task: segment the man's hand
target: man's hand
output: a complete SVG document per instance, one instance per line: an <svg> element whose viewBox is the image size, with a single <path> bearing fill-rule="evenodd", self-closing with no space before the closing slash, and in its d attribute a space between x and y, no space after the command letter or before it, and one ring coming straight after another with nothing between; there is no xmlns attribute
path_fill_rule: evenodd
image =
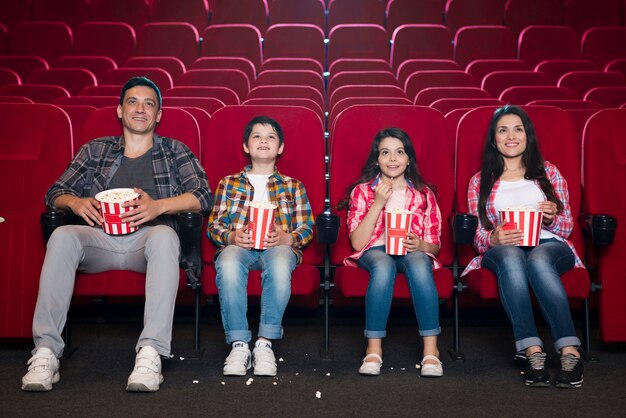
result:
<svg viewBox="0 0 626 418"><path fill-rule="evenodd" d="M154 219L164 213L162 206L159 200L155 200L150 197L148 193L138 188L134 188L134 191L139 194L139 198L136 200L123 203L121 207L134 207L134 209L124 213L120 214L120 219L124 222L128 222L130 227L138 226Z"/></svg>
<svg viewBox="0 0 626 418"><path fill-rule="evenodd" d="M71 209L74 214L81 217L89 226L102 225L103 220L100 214L100 204L94 197L81 198L73 196L66 201L66 206Z"/></svg>
<svg viewBox="0 0 626 418"><path fill-rule="evenodd" d="M281 226L275 223L272 231L268 233L264 241L265 248L269 248L281 245L293 246L293 237L291 234L284 231Z"/></svg>

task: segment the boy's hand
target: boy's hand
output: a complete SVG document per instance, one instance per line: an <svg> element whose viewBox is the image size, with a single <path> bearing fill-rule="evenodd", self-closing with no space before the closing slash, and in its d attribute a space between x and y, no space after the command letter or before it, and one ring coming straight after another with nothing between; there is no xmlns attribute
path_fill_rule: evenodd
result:
<svg viewBox="0 0 626 418"><path fill-rule="evenodd" d="M228 245L236 245L245 249L251 249L253 244L247 227L237 229L228 234Z"/></svg>
<svg viewBox="0 0 626 418"><path fill-rule="evenodd" d="M284 231L278 224L274 224L273 229L267 235L264 241L265 248L269 248L281 245L293 246L293 239L292 235Z"/></svg>

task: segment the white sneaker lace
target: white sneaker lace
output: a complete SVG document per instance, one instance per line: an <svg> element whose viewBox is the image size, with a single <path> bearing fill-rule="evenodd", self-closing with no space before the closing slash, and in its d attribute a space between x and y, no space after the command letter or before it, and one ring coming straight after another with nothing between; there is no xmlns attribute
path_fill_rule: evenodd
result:
<svg viewBox="0 0 626 418"><path fill-rule="evenodd" d="M536 370L540 370L545 368L546 354L542 352L532 353L528 358L528 362L529 361L532 368Z"/></svg>
<svg viewBox="0 0 626 418"><path fill-rule="evenodd" d="M574 355L570 354L566 354L566 355L560 357L561 367L562 371L570 372L575 368L579 361L579 358Z"/></svg>
<svg viewBox="0 0 626 418"><path fill-rule="evenodd" d="M239 363L243 365L244 366L246 366L248 361L248 353L246 349L240 348L242 349L234 348L236 349L232 349L229 355L226 359L225 364L230 364Z"/></svg>

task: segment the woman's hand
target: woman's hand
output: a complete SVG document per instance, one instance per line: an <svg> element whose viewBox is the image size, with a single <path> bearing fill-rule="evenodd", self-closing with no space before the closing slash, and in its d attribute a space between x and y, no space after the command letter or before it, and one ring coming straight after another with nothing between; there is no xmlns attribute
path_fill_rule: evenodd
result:
<svg viewBox="0 0 626 418"><path fill-rule="evenodd" d="M558 210L557 208L557 204L553 202L549 201L542 201L537 204L537 208L543 212L542 224L549 225L553 222Z"/></svg>
<svg viewBox="0 0 626 418"><path fill-rule="evenodd" d="M498 225L493 231L490 236L489 240L492 246L503 245L518 245L523 238L523 234L522 230L516 229L509 229L503 228L503 225Z"/></svg>

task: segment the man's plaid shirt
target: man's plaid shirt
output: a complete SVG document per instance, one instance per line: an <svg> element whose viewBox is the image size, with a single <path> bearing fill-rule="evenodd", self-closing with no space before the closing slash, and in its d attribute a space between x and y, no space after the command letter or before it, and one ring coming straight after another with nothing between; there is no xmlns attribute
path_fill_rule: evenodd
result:
<svg viewBox="0 0 626 418"><path fill-rule="evenodd" d="M277 206L274 221L285 231L292 235L294 243L292 248L298 257L298 264L301 260L301 249L312 240L314 219L304 186L300 181L282 174L275 169L274 173L269 177L267 185L269 201ZM228 234L236 229L243 228L248 222L248 206L254 199L254 190L247 176L252 166L248 165L241 172L227 176L220 180L215 193L215 203L208 220L208 234L212 241L221 249L227 245Z"/></svg>

